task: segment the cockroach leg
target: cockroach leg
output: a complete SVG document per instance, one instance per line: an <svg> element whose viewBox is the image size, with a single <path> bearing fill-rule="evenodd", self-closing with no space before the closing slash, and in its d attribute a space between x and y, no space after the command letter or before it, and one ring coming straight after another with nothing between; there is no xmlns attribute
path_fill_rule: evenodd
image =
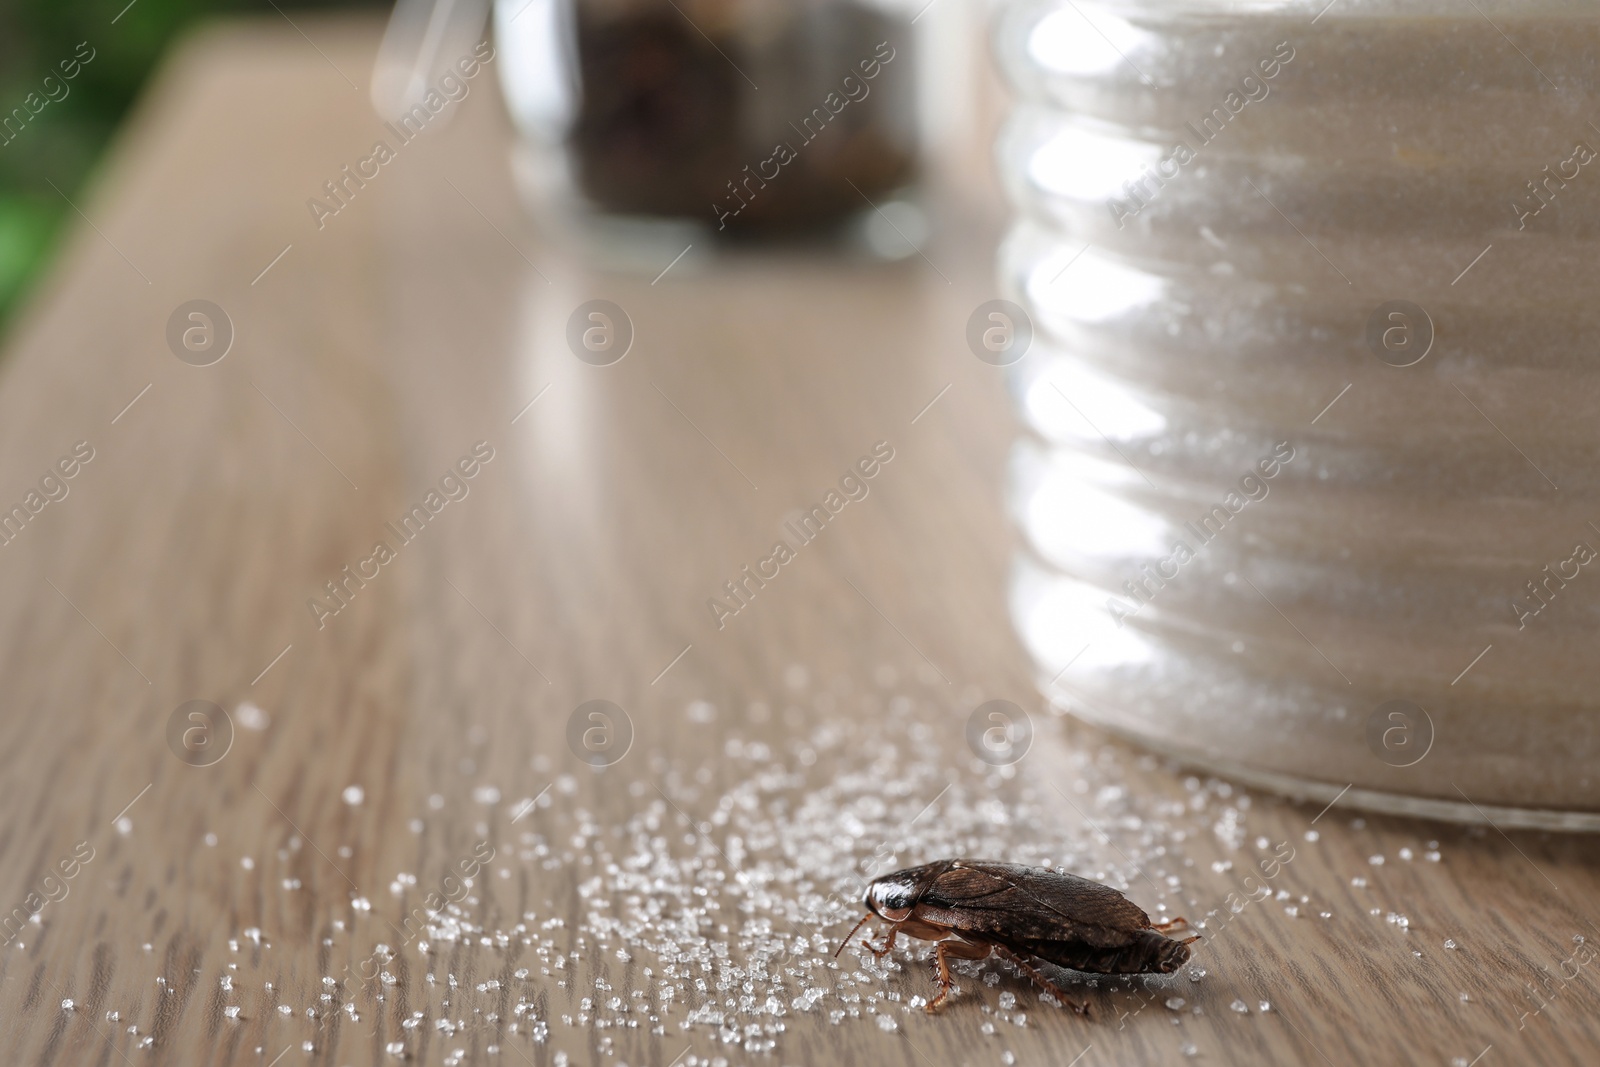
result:
<svg viewBox="0 0 1600 1067"><path fill-rule="evenodd" d="M935 952L935 974L940 990L937 996L925 1008L928 1013L935 1013L948 997L954 986L947 961L952 958L959 959L981 960L987 958L993 947L988 943L969 942L955 939L946 939L938 942Z"/></svg>
<svg viewBox="0 0 1600 1067"><path fill-rule="evenodd" d="M1015 964L1043 990L1056 998L1079 1014L1088 1015L1088 1004L1068 993L1033 966L1021 955L997 944L993 950L999 955Z"/></svg>
<svg viewBox="0 0 1600 1067"><path fill-rule="evenodd" d="M894 924L889 927L882 949L874 947L869 940L863 942L865 946L877 958L881 959L889 955L893 950L900 931L900 924Z"/></svg>
<svg viewBox="0 0 1600 1067"><path fill-rule="evenodd" d="M1196 934L1180 940L1179 943L1185 945L1201 940L1201 935Z"/></svg>
<svg viewBox="0 0 1600 1067"><path fill-rule="evenodd" d="M1165 933L1180 925L1186 927L1189 925L1188 920L1182 917L1177 917L1162 923L1152 924L1151 928L1159 932Z"/></svg>

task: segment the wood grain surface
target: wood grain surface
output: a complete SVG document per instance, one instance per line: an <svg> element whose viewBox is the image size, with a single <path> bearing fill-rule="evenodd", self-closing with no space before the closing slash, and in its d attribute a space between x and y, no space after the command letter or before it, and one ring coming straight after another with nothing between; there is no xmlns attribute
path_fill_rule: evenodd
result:
<svg viewBox="0 0 1600 1067"><path fill-rule="evenodd" d="M1581 1064L1600 1057L1593 916L1600 889L1594 840L1435 825L1296 804L1194 776L1063 720L1042 706L1006 615L1005 459L1014 431L1000 374L965 349L965 318L991 291L1000 202L952 193L927 256L885 266L796 251L684 260L661 278L590 272L537 236L512 191L508 124L490 70L445 125L415 140L318 230L304 204L380 134L365 94L378 26L298 20L219 27L190 40L168 65L91 191L68 249L10 338L0 380L0 501L21 503L80 441L93 452L0 550L0 908L13 909L0 959L0 1060L21 1064L1011 1064ZM831 956L858 911L861 876L957 853L1062 866L1115 885L1156 917L1187 916L1204 936L1189 968L1169 978L1099 982L1088 1019L1043 1002L1009 964L967 965L943 1014L927 1016L927 944L903 943L887 967L856 949ZM708 605L875 446L892 450L865 488L719 628ZM580 363L564 343L572 309L597 297L622 305L636 330L628 357L607 368ZM1035 729L1031 750L1006 768L979 762L965 737L973 709L996 698L1021 705ZM195 298L222 306L236 333L225 359L203 368L176 359L165 334L174 309ZM599 771L568 747L574 709L597 698L626 709L632 745ZM194 699L225 708L233 735L219 761L192 767L169 748L169 722ZM347 602L320 620L307 603L337 580ZM430 516L407 542L388 531L417 504Z"/></svg>

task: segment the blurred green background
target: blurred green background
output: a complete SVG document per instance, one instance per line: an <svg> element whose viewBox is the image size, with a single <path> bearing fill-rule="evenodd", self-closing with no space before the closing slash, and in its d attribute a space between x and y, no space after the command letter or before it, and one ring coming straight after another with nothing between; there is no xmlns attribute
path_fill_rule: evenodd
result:
<svg viewBox="0 0 1600 1067"><path fill-rule="evenodd" d="M91 0L0 0L0 120L13 116L13 108L25 111L26 125L13 117L11 128L0 127L0 235L0 335L4 334L19 303L48 263L52 251L76 215L61 194L73 197L89 178L118 126L169 46L198 20L236 14L262 14L278 19L317 10L388 7L385 0L191 0ZM94 56L71 80L61 79L60 61L70 61L84 41ZM61 98L48 102L43 79L54 76L48 92Z"/></svg>

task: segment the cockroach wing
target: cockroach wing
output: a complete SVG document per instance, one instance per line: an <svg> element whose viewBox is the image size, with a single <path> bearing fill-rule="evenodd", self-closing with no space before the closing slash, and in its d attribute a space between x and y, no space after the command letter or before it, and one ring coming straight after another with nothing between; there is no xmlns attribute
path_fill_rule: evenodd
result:
<svg viewBox="0 0 1600 1067"><path fill-rule="evenodd" d="M994 935L997 940L1030 939L1053 941L1076 941L1102 948L1120 947L1130 943L1151 924L1147 914L1115 889L1077 876L1014 864L958 860L922 893L919 905L947 913L958 931Z"/></svg>

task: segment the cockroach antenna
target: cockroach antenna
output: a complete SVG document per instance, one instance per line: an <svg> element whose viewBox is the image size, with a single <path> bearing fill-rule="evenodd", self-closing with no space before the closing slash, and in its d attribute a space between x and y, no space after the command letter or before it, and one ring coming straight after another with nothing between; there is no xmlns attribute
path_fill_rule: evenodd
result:
<svg viewBox="0 0 1600 1067"><path fill-rule="evenodd" d="M870 912L863 916L851 930L834 954L835 959L842 951L860 928L871 919L875 916Z"/></svg>

